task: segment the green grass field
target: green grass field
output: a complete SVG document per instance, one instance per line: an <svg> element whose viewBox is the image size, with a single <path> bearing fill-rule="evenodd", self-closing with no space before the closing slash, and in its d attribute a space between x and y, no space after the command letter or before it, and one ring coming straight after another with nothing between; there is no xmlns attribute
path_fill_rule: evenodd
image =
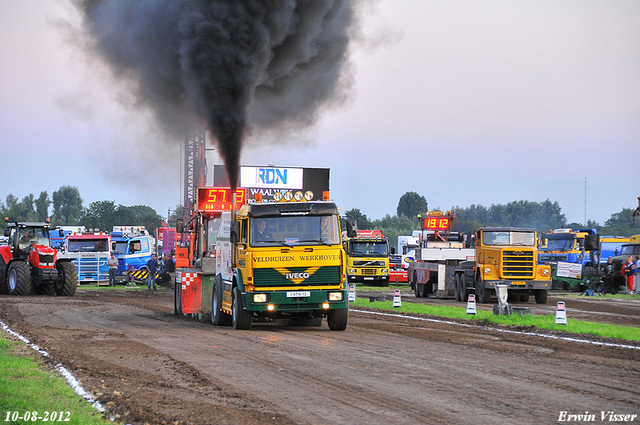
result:
<svg viewBox="0 0 640 425"><path fill-rule="evenodd" d="M61 375L44 366L41 359L24 354L24 350L32 350L23 343L10 341L0 334L0 423L13 424L43 423L92 424L104 424L106 420L102 416L96 409L92 407L69 386Z"/></svg>
<svg viewBox="0 0 640 425"><path fill-rule="evenodd" d="M363 297L359 297L350 305L398 312L405 312L436 317L460 319L472 322L485 322L512 327L533 327L569 333L590 335L632 341L640 341L640 328L628 326L621 326L582 321L568 318L566 325L555 324L555 314L539 315L535 316L514 314L508 316L500 315L494 315L492 311L484 311L478 310L475 316L466 314L466 307L446 306L434 306L404 302L401 307L393 307L393 300L371 302ZM401 288L358 287L360 291L391 291ZM607 295L607 297L640 299L640 296L620 295ZM402 292L407 293L406 288Z"/></svg>

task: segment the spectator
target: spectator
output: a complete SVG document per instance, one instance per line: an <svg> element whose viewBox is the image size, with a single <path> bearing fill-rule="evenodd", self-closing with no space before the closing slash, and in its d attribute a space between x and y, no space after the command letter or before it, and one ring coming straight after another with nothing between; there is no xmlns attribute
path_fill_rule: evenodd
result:
<svg viewBox="0 0 640 425"><path fill-rule="evenodd" d="M636 255L635 268L634 289L634 293L636 294L640 294L640 255Z"/></svg>
<svg viewBox="0 0 640 425"><path fill-rule="evenodd" d="M614 288L614 276L613 257L609 256L606 264L604 265L603 270L604 293L610 292L611 293L615 293Z"/></svg>
<svg viewBox="0 0 640 425"><path fill-rule="evenodd" d="M156 286L155 277L157 269L156 255L154 254L153 253L151 258L147 263L147 269L149 274L148 277L148 288L150 291L153 284L153 289L156 290Z"/></svg>
<svg viewBox="0 0 640 425"><path fill-rule="evenodd" d="M115 287L116 285L116 277L118 265L118 261L113 252L111 252L110 257L107 263L107 264L109 268L109 286L111 286Z"/></svg>
<svg viewBox="0 0 640 425"><path fill-rule="evenodd" d="M626 280L627 286L628 294L632 294L634 289L633 282L634 284L634 276L637 271L637 269L632 256L629 256L626 263L623 264L621 271Z"/></svg>
<svg viewBox="0 0 640 425"><path fill-rule="evenodd" d="M172 281L172 275L175 271L175 264L173 260L170 255L167 253L163 255L164 261L162 272L160 273L159 280L158 284L165 286L169 286Z"/></svg>

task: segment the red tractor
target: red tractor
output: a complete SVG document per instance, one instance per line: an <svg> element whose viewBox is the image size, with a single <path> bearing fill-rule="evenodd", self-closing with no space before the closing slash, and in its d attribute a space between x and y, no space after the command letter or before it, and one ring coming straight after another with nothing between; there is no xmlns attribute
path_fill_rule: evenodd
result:
<svg viewBox="0 0 640 425"><path fill-rule="evenodd" d="M6 228L4 233L9 239L8 245L0 246L0 294L22 295L35 294L67 296L74 296L78 283L77 270L71 259L59 259L57 250L50 246L49 229L49 223L24 222L9 223L5 218Z"/></svg>

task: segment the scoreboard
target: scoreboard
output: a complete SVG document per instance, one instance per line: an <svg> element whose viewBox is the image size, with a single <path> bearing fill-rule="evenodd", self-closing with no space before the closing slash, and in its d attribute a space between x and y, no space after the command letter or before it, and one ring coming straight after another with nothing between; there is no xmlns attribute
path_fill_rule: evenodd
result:
<svg viewBox="0 0 640 425"><path fill-rule="evenodd" d="M230 188L214 187L202 187L197 189L196 210L203 212L217 212L232 211L232 200L234 195ZM245 189L240 188L235 191L236 203L236 208L239 208L246 203L246 194Z"/></svg>

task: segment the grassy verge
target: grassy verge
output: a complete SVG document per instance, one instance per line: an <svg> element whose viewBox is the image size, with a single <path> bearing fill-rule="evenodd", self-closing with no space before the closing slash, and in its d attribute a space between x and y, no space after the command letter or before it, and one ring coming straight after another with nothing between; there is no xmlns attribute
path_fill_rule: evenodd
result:
<svg viewBox="0 0 640 425"><path fill-rule="evenodd" d="M24 347L24 343L9 341L0 335L0 423L15 424L25 424L30 423L39 424L53 422L58 422L70 424L104 424L106 420L68 385L64 379L52 371L48 371L37 358L21 355L18 350L19 346Z"/></svg>
<svg viewBox="0 0 640 425"><path fill-rule="evenodd" d="M529 327L534 326L538 328L570 333L591 335L633 341L640 341L640 328L589 322L568 318L567 325L555 324L555 314L542 315L538 316L513 314L508 316L494 315L492 311L484 311L478 310L476 316L466 314L466 307L442 306L434 306L412 303L402 303L401 307L393 307L393 301L370 301L361 297L350 305L398 312L402 312L448 318L467 320L471 322L482 321L508 326Z"/></svg>

